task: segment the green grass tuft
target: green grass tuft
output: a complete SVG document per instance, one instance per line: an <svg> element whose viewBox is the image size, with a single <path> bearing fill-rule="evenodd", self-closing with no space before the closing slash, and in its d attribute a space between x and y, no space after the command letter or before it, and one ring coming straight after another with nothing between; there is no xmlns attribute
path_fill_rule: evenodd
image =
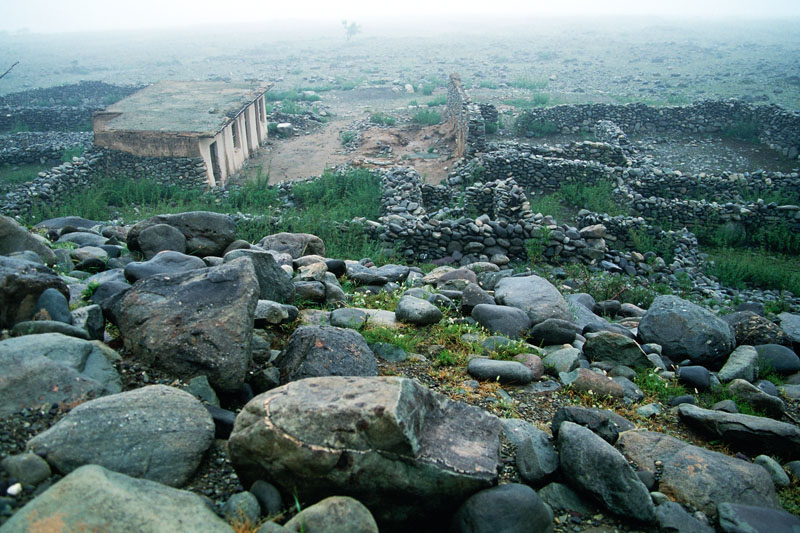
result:
<svg viewBox="0 0 800 533"><path fill-rule="evenodd" d="M430 110L426 109L421 109L414 114L412 118L413 122L422 125L429 126L438 124L441 122L442 118L441 114L435 111Z"/></svg>

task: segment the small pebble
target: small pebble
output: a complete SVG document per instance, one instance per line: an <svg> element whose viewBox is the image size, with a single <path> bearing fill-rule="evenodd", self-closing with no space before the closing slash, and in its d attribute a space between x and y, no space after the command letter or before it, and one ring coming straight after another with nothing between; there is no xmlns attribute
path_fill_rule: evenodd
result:
<svg viewBox="0 0 800 533"><path fill-rule="evenodd" d="M7 494L11 496L15 496L19 495L22 491L22 487L21 483L18 482L11 486L6 490Z"/></svg>

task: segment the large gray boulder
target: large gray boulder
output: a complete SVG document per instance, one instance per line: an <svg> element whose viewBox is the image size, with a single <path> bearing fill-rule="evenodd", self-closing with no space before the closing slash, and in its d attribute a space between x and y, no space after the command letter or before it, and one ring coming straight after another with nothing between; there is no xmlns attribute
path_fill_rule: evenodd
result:
<svg viewBox="0 0 800 533"><path fill-rule="evenodd" d="M562 472L568 483L589 493L601 502L610 512L644 522L651 523L655 521L655 509L648 490L619 451L588 429L574 423L565 421L560 425L557 439Z"/></svg>
<svg viewBox="0 0 800 533"><path fill-rule="evenodd" d="M758 375L758 361L759 355L753 346L743 345L737 347L730 355L728 359L718 373L718 378L721 382L725 383L735 379L743 379L749 382L753 382Z"/></svg>
<svg viewBox="0 0 800 533"><path fill-rule="evenodd" d="M638 333L644 343L653 343L661 345L663 354L677 361L688 358L697 363L722 363L734 348L734 338L730 326L723 320L704 308L675 296L663 295L656 298L639 324Z"/></svg>
<svg viewBox="0 0 800 533"><path fill-rule="evenodd" d="M525 312L531 320L531 324L535 325L548 319L553 318L571 321L572 317L569 307L558 289L545 279L538 276L530 276L505 278L499 281L495 289L495 299L498 304L519 308Z"/></svg>
<svg viewBox="0 0 800 533"><path fill-rule="evenodd" d="M285 347L273 364L281 371L281 382L284 383L310 377L335 376L378 376L377 359L362 336L354 330L329 326L302 326L295 329Z"/></svg>
<svg viewBox="0 0 800 533"><path fill-rule="evenodd" d="M203 257L208 256L222 256L227 247L236 240L236 228L233 219L227 215L217 213L201 211L176 214L158 215L138 223L128 231L127 241L129 250L143 252L139 237L144 230L160 224L165 224L173 227L183 234L186 240L186 253Z"/></svg>
<svg viewBox="0 0 800 533"><path fill-rule="evenodd" d="M295 296L295 287L290 275L277 264L272 254L261 250L253 249L240 249L228 252L224 257L224 262L227 263L241 257L246 258L252 262L258 280L261 300L270 300L281 303L292 303Z"/></svg>
<svg viewBox="0 0 800 533"><path fill-rule="evenodd" d="M182 232L175 227L167 224L155 224L145 228L138 234L138 243L142 253L146 260L150 259L160 252L165 251L174 251L180 253L186 253L186 238Z"/></svg>
<svg viewBox="0 0 800 533"><path fill-rule="evenodd" d="M288 233L284 232L266 236L259 241L258 246L266 250L272 250L284 253L288 253L295 259L307 255L318 255L324 257L326 253L324 242L318 237L314 235L305 233Z"/></svg>
<svg viewBox="0 0 800 533"><path fill-rule="evenodd" d="M730 325L734 336L736 345L751 345L772 344L791 345L791 341L783 330L778 325L751 311L739 311L720 317Z"/></svg>
<svg viewBox="0 0 800 533"><path fill-rule="evenodd" d="M28 320L32 317L36 309L36 303L42 293L49 288L53 288L59 291L68 299L70 294L65 282L49 268L43 265L21 260L0 256L0 328L9 328L18 322Z"/></svg>
<svg viewBox="0 0 800 533"><path fill-rule="evenodd" d="M112 360L120 357L116 353L100 344L55 333L29 335L0 341L0 416L8 416L22 409L55 404L73 404L97 397L122 391L120 378L112 364Z"/></svg>
<svg viewBox="0 0 800 533"><path fill-rule="evenodd" d="M62 532L95 531L135 531L139 533L171 533L189 531L196 533L233 533L233 529L220 518L216 514L201 497L193 493L165 486L152 481L134 478L107 470L98 465L87 465L72 472L19 510L0 528L5 533L44 531Z"/></svg>
<svg viewBox="0 0 800 533"><path fill-rule="evenodd" d="M710 410L687 404L683 404L678 407L678 412L680 420L694 429L726 442L743 450L757 454L777 455L792 459L800 458L800 428L794 425L764 417Z"/></svg>
<svg viewBox="0 0 800 533"><path fill-rule="evenodd" d="M15 252L32 251L38 255L45 264L52 266L56 261L55 253L46 245L44 238L29 232L12 218L6 216L0 215L0 255L8 255Z"/></svg>
<svg viewBox="0 0 800 533"><path fill-rule="evenodd" d="M604 361L619 365L624 365L632 368L643 369L652 368L653 364L636 341L626 336L608 331L600 331L588 337L583 347L583 352L590 361Z"/></svg>
<svg viewBox="0 0 800 533"><path fill-rule="evenodd" d="M433 304L425 300L412 296L406 295L399 301L395 310L395 314L398 321L419 326L434 324L440 321L443 317L443 313Z"/></svg>
<svg viewBox="0 0 800 533"><path fill-rule="evenodd" d="M621 433L616 446L627 458L654 475L660 469L659 491L678 502L691 505L711 516L716 514L716 508L719 503L732 501L774 508L779 506L771 478L763 467L716 452L692 445L663 434L641 430L634 430ZM655 465L660 460L660 466Z"/></svg>
<svg viewBox="0 0 800 533"><path fill-rule="evenodd" d="M500 422L479 408L454 402L425 388L416 381L398 377L323 377L296 381L262 394L251 400L237 417L229 442L231 461L245 487L261 478L290 493L294 490L311 500L334 494L354 497L368 507L378 521L395 524L447 516L472 493L496 484L498 475Z"/></svg>
<svg viewBox="0 0 800 533"><path fill-rule="evenodd" d="M451 531L462 533L493 533L497 532L512 533L552 533L554 529L552 512L533 489L525 485L517 483L509 483L481 491L468 498L461 506L453 518Z"/></svg>
<svg viewBox="0 0 800 533"><path fill-rule="evenodd" d="M800 532L800 518L781 509L773 509L749 505L744 505L738 502L727 502L719 504L718 508L720 527L725 533L775 533L780 532L795 533Z"/></svg>
<svg viewBox="0 0 800 533"><path fill-rule="evenodd" d="M795 314L784 312L778 315L781 328L788 337L790 341L796 345L800 345L800 314Z"/></svg>
<svg viewBox="0 0 800 533"><path fill-rule="evenodd" d="M370 511L360 502L350 497L344 496L331 496L307 508L302 510L284 525L283 529L288 532L301 533L309 532L320 533L378 533L378 527Z"/></svg>
<svg viewBox="0 0 800 533"><path fill-rule="evenodd" d="M206 375L215 388L230 391L238 389L243 383L250 363L254 314L259 295L258 282L251 262L243 258L219 266L173 275L155 275L138 282L116 302L114 311L126 348L144 363L154 365L182 379L190 379L199 375Z"/></svg>
<svg viewBox="0 0 800 533"><path fill-rule="evenodd" d="M158 274L168 274L172 275L199 269L206 268L206 263L199 257L187 255L177 251L163 251L142 262L132 262L127 264L124 268L124 275L125 279L132 283L145 278Z"/></svg>
<svg viewBox="0 0 800 533"><path fill-rule="evenodd" d="M84 403L73 409L54 426L31 439L27 446L29 450L45 458L49 464L61 473L66 474L85 464L97 464L116 472L177 487L183 486L195 472L205 452L214 441L214 423L211 416L201 402L189 393L163 385L152 385L131 391L108 396Z"/></svg>
<svg viewBox="0 0 800 533"><path fill-rule="evenodd" d="M474 306L471 313L472 318L492 333L500 334L513 339L520 339L530 327L531 320L525 312L515 307L486 304L479 304Z"/></svg>

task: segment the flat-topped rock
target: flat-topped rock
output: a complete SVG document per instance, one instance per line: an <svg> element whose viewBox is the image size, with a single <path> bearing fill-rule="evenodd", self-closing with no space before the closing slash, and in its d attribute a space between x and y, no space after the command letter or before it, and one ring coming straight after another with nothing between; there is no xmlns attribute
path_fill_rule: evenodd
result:
<svg viewBox="0 0 800 533"><path fill-rule="evenodd" d="M290 492L295 489L307 498L323 497L332 494L352 496L367 506L379 522L429 521L431 516L448 516L469 494L496 484L499 461L500 421L480 409L452 401L427 389L415 381L397 377L323 377L296 381L260 395L249 402L238 416L229 444L231 460L244 484L264 479Z"/></svg>
<svg viewBox="0 0 800 533"><path fill-rule="evenodd" d="M765 507L779 508L773 482L765 469L757 465L700 447L694 446L664 434L640 430L622 432L616 446L627 458L649 472L656 473L656 460L661 462L661 472L658 491L681 503L692 505L710 516L716 515L718 503L732 501ZM678 409L697 408L685 404Z"/></svg>
<svg viewBox="0 0 800 533"><path fill-rule="evenodd" d="M775 454L792 459L800 457L800 428L794 425L769 418L735 413L707 410L690 404L682 404L677 408L680 420L695 429L710 435L745 451L758 454Z"/></svg>

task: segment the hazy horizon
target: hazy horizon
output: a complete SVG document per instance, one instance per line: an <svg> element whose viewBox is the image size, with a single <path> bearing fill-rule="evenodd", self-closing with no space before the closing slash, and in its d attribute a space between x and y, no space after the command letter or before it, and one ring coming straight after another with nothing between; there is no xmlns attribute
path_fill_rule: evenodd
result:
<svg viewBox="0 0 800 533"><path fill-rule="evenodd" d="M24 3L16 2L4 10L0 25L0 31L11 32L49 33L144 30L202 27L210 28L244 24L293 24L326 25L339 24L343 19L380 26L401 26L423 23L427 20L453 16L466 19L480 17L515 19L607 17L645 17L679 19L783 19L800 17L800 3L795 0L773 0L757 3L740 0L716 0L700 3L689 0L679 0L671 2L650 2L631 0L609 0L601 3L588 0L564 0L558 3L511 0L495 0L489 8L484 4L447 1L434 3L412 0L399 4L378 4L370 0L353 0L337 3L310 1L300 4L285 4L267 5L261 0L230 0L225 4L226 10L221 12L218 3L206 0L167 2L152 0L141 0L134 4L115 5L103 0L79 0L55 4L50 0L30 0Z"/></svg>

